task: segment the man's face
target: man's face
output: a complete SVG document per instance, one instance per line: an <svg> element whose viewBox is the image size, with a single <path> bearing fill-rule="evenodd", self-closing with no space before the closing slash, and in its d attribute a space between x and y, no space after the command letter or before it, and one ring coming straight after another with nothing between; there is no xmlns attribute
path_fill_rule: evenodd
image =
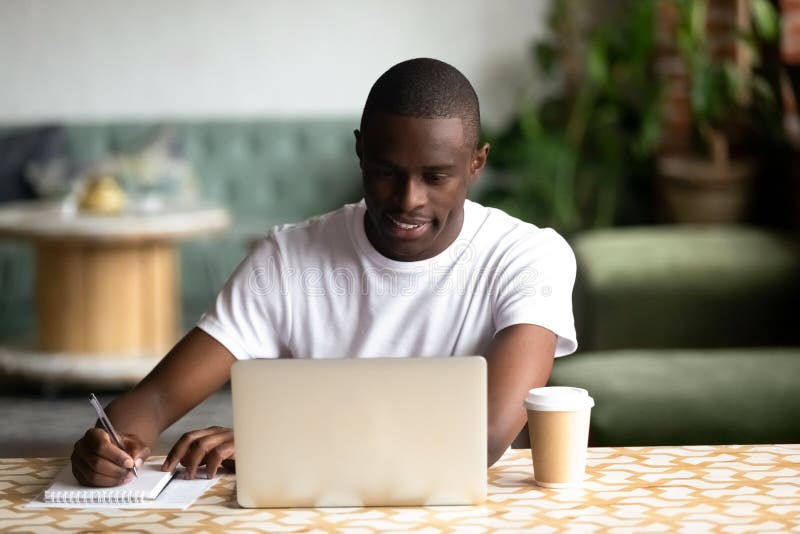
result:
<svg viewBox="0 0 800 534"><path fill-rule="evenodd" d="M463 221L463 207L468 188L475 180L485 165L488 152L488 143L477 150L466 141L461 118L432 119L410 117L380 112L368 117L363 133L356 130L356 148L362 172L367 213L365 224L367 236L375 248L386 257L402 261L416 261L431 258L446 249L458 237Z"/></svg>

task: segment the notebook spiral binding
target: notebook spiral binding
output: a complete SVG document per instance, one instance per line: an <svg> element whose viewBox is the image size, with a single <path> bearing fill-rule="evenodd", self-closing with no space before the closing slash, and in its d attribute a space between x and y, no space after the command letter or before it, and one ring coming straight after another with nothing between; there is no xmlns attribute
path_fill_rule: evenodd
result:
<svg viewBox="0 0 800 534"><path fill-rule="evenodd" d="M93 490L86 491L46 491L44 497L45 502L61 503L68 504L125 504L140 503L145 501L145 491L119 490L107 490L103 491Z"/></svg>

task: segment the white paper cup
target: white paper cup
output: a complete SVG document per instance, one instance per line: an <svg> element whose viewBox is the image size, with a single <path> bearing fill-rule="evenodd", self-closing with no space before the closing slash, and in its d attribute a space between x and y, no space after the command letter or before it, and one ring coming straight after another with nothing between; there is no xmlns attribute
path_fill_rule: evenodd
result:
<svg viewBox="0 0 800 534"><path fill-rule="evenodd" d="M524 404L528 413L528 425L531 444L535 483L540 486L550 488L566 488L580 486L585 476L585 469L591 408L594 406L594 401L585 389L569 387L544 387L530 390Z"/></svg>

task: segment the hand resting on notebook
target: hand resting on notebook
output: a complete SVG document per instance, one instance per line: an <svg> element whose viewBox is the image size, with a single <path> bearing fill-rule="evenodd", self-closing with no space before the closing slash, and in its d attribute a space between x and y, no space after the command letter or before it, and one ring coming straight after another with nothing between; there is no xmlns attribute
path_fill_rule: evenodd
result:
<svg viewBox="0 0 800 534"><path fill-rule="evenodd" d="M205 429L197 430L185 433L171 449L162 466L163 471L173 470L179 463L187 468L183 477L190 479L195 477L199 466L205 465L209 477L213 477L221 465L231 471L235 471L234 440L232 429L218 426L213 426Z"/></svg>

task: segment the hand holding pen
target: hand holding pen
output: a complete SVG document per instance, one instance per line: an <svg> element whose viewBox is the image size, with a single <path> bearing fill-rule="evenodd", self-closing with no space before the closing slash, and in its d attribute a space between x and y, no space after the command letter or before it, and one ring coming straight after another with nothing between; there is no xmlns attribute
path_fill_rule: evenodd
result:
<svg viewBox="0 0 800 534"><path fill-rule="evenodd" d="M70 459L73 475L80 484L92 487L110 487L119 486L131 481L138 475L133 468L141 465L151 452L148 444L135 434L118 432L93 394L89 399L100 423L88 429L82 437L75 442Z"/></svg>
<svg viewBox="0 0 800 534"><path fill-rule="evenodd" d="M94 394L92 392L89 396L90 405L91 404L97 413L98 419L105 430L109 435L116 446L122 450L125 450L120 437L113 426L105 411ZM136 477L138 477L138 472L134 464L131 469Z"/></svg>

